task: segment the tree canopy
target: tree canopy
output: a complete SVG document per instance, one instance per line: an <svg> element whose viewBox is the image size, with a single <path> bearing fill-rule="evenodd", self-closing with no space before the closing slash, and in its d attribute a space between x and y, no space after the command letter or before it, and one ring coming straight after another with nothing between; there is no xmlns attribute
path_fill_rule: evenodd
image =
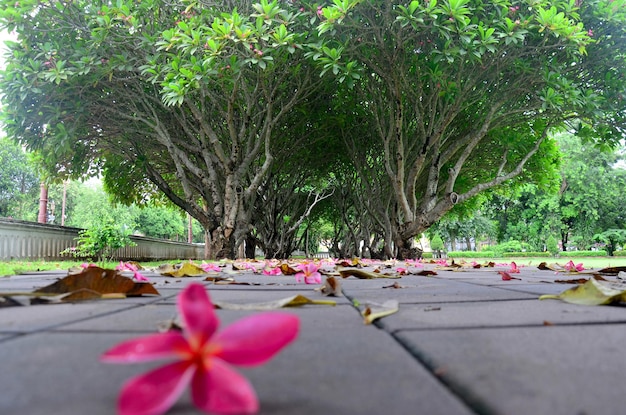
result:
<svg viewBox="0 0 626 415"><path fill-rule="evenodd" d="M357 178L345 182L351 201L367 234L382 239L386 256L415 256L410 241L457 205L512 181L549 180L556 167L556 151L549 132L564 127L582 136L611 144L623 138L626 13L623 0L519 1L446 0L410 1L336 0L332 2L278 1L141 0L49 2L1 0L0 26L16 33L17 40L9 43L6 69L0 74L0 90L4 95L4 122L9 136L41 154L48 169L60 175L82 176L102 171L106 185L121 201L134 202L158 191L199 221L207 232L212 256L234 256L236 244L257 231L253 218L268 217L261 195L270 182L294 184L298 175L314 169L339 178L352 169ZM326 154L329 163L318 169L314 163L302 163L301 170L287 171L288 148L315 149L322 145L345 154ZM311 181L286 194L301 197L306 186L320 194L333 180Z"/></svg>

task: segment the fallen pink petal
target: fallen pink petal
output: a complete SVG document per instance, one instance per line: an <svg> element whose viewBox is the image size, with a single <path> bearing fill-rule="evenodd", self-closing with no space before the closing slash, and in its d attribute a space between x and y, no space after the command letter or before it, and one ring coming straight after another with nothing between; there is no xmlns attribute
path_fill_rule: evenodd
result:
<svg viewBox="0 0 626 415"><path fill-rule="evenodd" d="M520 270L515 262L511 262L510 267L511 268L507 271L510 273L520 273Z"/></svg>
<svg viewBox="0 0 626 415"><path fill-rule="evenodd" d="M144 275L137 271L134 271L133 274L133 279L134 279L139 282L149 282L150 280L150 279L144 276Z"/></svg>
<svg viewBox="0 0 626 415"><path fill-rule="evenodd" d="M297 267L301 272L296 273L295 276L297 282L302 282L303 278L306 284L321 284L321 275L319 272L320 266L312 262L308 262L301 264Z"/></svg>
<svg viewBox="0 0 626 415"><path fill-rule="evenodd" d="M136 338L119 344L103 354L102 361L112 363L136 363L166 358L171 358L170 363L133 378L126 382L122 389L118 402L118 413L122 415L152 415L163 414L174 405L189 384L193 403L204 412L216 414L253 414L259 410L259 402L254 389L247 379L233 369L232 365L248 367L266 363L281 350L296 339L299 328L299 319L295 315L277 312L266 312L246 317L218 332L219 320L205 287L198 283L192 283L179 294L177 306L183 322L183 332L173 331Z"/></svg>
<svg viewBox="0 0 626 415"><path fill-rule="evenodd" d="M269 276L280 275L282 274L282 270L278 267L268 268L267 267L263 269L263 274Z"/></svg>
<svg viewBox="0 0 626 415"><path fill-rule="evenodd" d="M221 269L218 264L212 263L207 263L203 262L200 266L204 272L219 272L222 270Z"/></svg>
<svg viewBox="0 0 626 415"><path fill-rule="evenodd" d="M567 264L564 265L565 270L567 270L569 272L580 272L584 270L586 270L585 269L582 263L576 264L575 265L571 259Z"/></svg>

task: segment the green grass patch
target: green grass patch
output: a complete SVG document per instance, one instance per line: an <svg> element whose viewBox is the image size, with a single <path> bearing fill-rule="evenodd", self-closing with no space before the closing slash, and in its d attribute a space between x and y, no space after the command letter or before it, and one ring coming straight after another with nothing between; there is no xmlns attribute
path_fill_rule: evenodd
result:
<svg viewBox="0 0 626 415"><path fill-rule="evenodd" d="M80 262L74 261L49 261L37 260L31 261L13 260L11 261L4 261L0 262L0 276L17 275L29 272L59 270L66 270L69 268L80 264Z"/></svg>
<svg viewBox="0 0 626 415"><path fill-rule="evenodd" d="M35 260L31 261L13 260L11 261L0 261L0 277L15 275L31 272L58 270L67 270L72 267L80 266L85 261L53 261ZM165 263L174 264L183 262L188 260L163 260L165 261L147 262L141 262L140 264L144 267L156 267ZM120 262L110 261L104 263L104 268L114 269ZM198 263L202 261L194 261ZM100 266L102 264L96 264Z"/></svg>
<svg viewBox="0 0 626 415"><path fill-rule="evenodd" d="M563 265L571 260L575 263L582 263L586 269L598 269L610 267L626 266L626 256L615 256L611 257L607 256L579 257L569 256L569 252L564 252L560 257L531 257L513 256L504 258L502 257L493 257L487 258L474 256L464 257L452 257L448 254L449 259L456 258L469 262L473 260L479 263L484 263L489 261L507 263L514 261L519 265L532 266L538 266L541 262L555 263Z"/></svg>

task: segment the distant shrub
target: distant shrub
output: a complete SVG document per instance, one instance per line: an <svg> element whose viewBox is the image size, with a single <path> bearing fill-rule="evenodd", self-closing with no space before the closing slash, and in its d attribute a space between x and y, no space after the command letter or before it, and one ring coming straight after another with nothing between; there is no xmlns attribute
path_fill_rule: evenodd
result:
<svg viewBox="0 0 626 415"><path fill-rule="evenodd" d="M526 251L530 249L530 245L526 243L515 240L511 240L491 247L491 248L499 258L501 256L507 252L521 252Z"/></svg>
<svg viewBox="0 0 626 415"><path fill-rule="evenodd" d="M481 252L473 251L452 251L447 253L447 258L494 258L496 254L492 251L479 251Z"/></svg>
<svg viewBox="0 0 626 415"><path fill-rule="evenodd" d="M503 257L507 258L514 257L550 257L553 255L549 252L505 252L504 254L503 252Z"/></svg>
<svg viewBox="0 0 626 415"><path fill-rule="evenodd" d="M431 252L422 252L422 258L427 259L429 259L433 258L433 253Z"/></svg>
<svg viewBox="0 0 626 415"><path fill-rule="evenodd" d="M607 251L603 250L598 250L596 251L569 251L561 252L561 256L564 257L602 257L607 256ZM617 252L615 252L614 255L617 255ZM626 254L622 255L626 256Z"/></svg>
<svg viewBox="0 0 626 415"><path fill-rule="evenodd" d="M559 251L558 243L556 238L552 235L550 235L546 241L546 247L548 252L554 256L558 255Z"/></svg>

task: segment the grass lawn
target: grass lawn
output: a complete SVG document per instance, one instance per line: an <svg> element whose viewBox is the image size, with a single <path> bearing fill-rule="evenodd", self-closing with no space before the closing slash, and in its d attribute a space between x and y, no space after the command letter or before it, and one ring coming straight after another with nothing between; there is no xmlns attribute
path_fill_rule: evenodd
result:
<svg viewBox="0 0 626 415"><path fill-rule="evenodd" d="M565 256L557 258L538 257L500 258L460 258L454 259L458 262L464 261L469 262L474 260L479 263L483 263L491 261L498 263L509 263L514 260L519 266L538 266L541 262L556 263L563 265L571 260L576 264L582 263L586 269L599 269L607 267L626 266L626 257L578 257L570 258ZM72 267L79 266L83 261L26 261L15 260L11 261L0 261L0 277L12 275L16 275L28 272L56 270L67 270ZM173 260L171 261L165 261L141 263L144 267L154 267L166 263L178 263L184 260ZM106 262L104 268L114 268L119 262Z"/></svg>
<svg viewBox="0 0 626 415"><path fill-rule="evenodd" d="M478 258L474 259L470 258L460 258L455 260L470 262L474 260L480 264L481 263L492 261L499 263L509 263L514 260L518 265L533 266L538 266L540 263L545 262L549 264L554 263L563 265L572 260L575 264L582 263L586 269L600 269L608 267L626 266L626 257L572 257L562 256L557 258L549 257L521 257L517 258L513 257L489 259L483 258Z"/></svg>
<svg viewBox="0 0 626 415"><path fill-rule="evenodd" d="M12 275L16 275L28 272L59 270L67 270L72 267L78 266L85 261L46 261L40 260L28 261L14 260L12 261L0 261L0 277ZM149 262L141 263L142 266L153 267L166 263L177 263L182 261L169 261ZM120 262L105 262L104 267L107 268L115 268Z"/></svg>

